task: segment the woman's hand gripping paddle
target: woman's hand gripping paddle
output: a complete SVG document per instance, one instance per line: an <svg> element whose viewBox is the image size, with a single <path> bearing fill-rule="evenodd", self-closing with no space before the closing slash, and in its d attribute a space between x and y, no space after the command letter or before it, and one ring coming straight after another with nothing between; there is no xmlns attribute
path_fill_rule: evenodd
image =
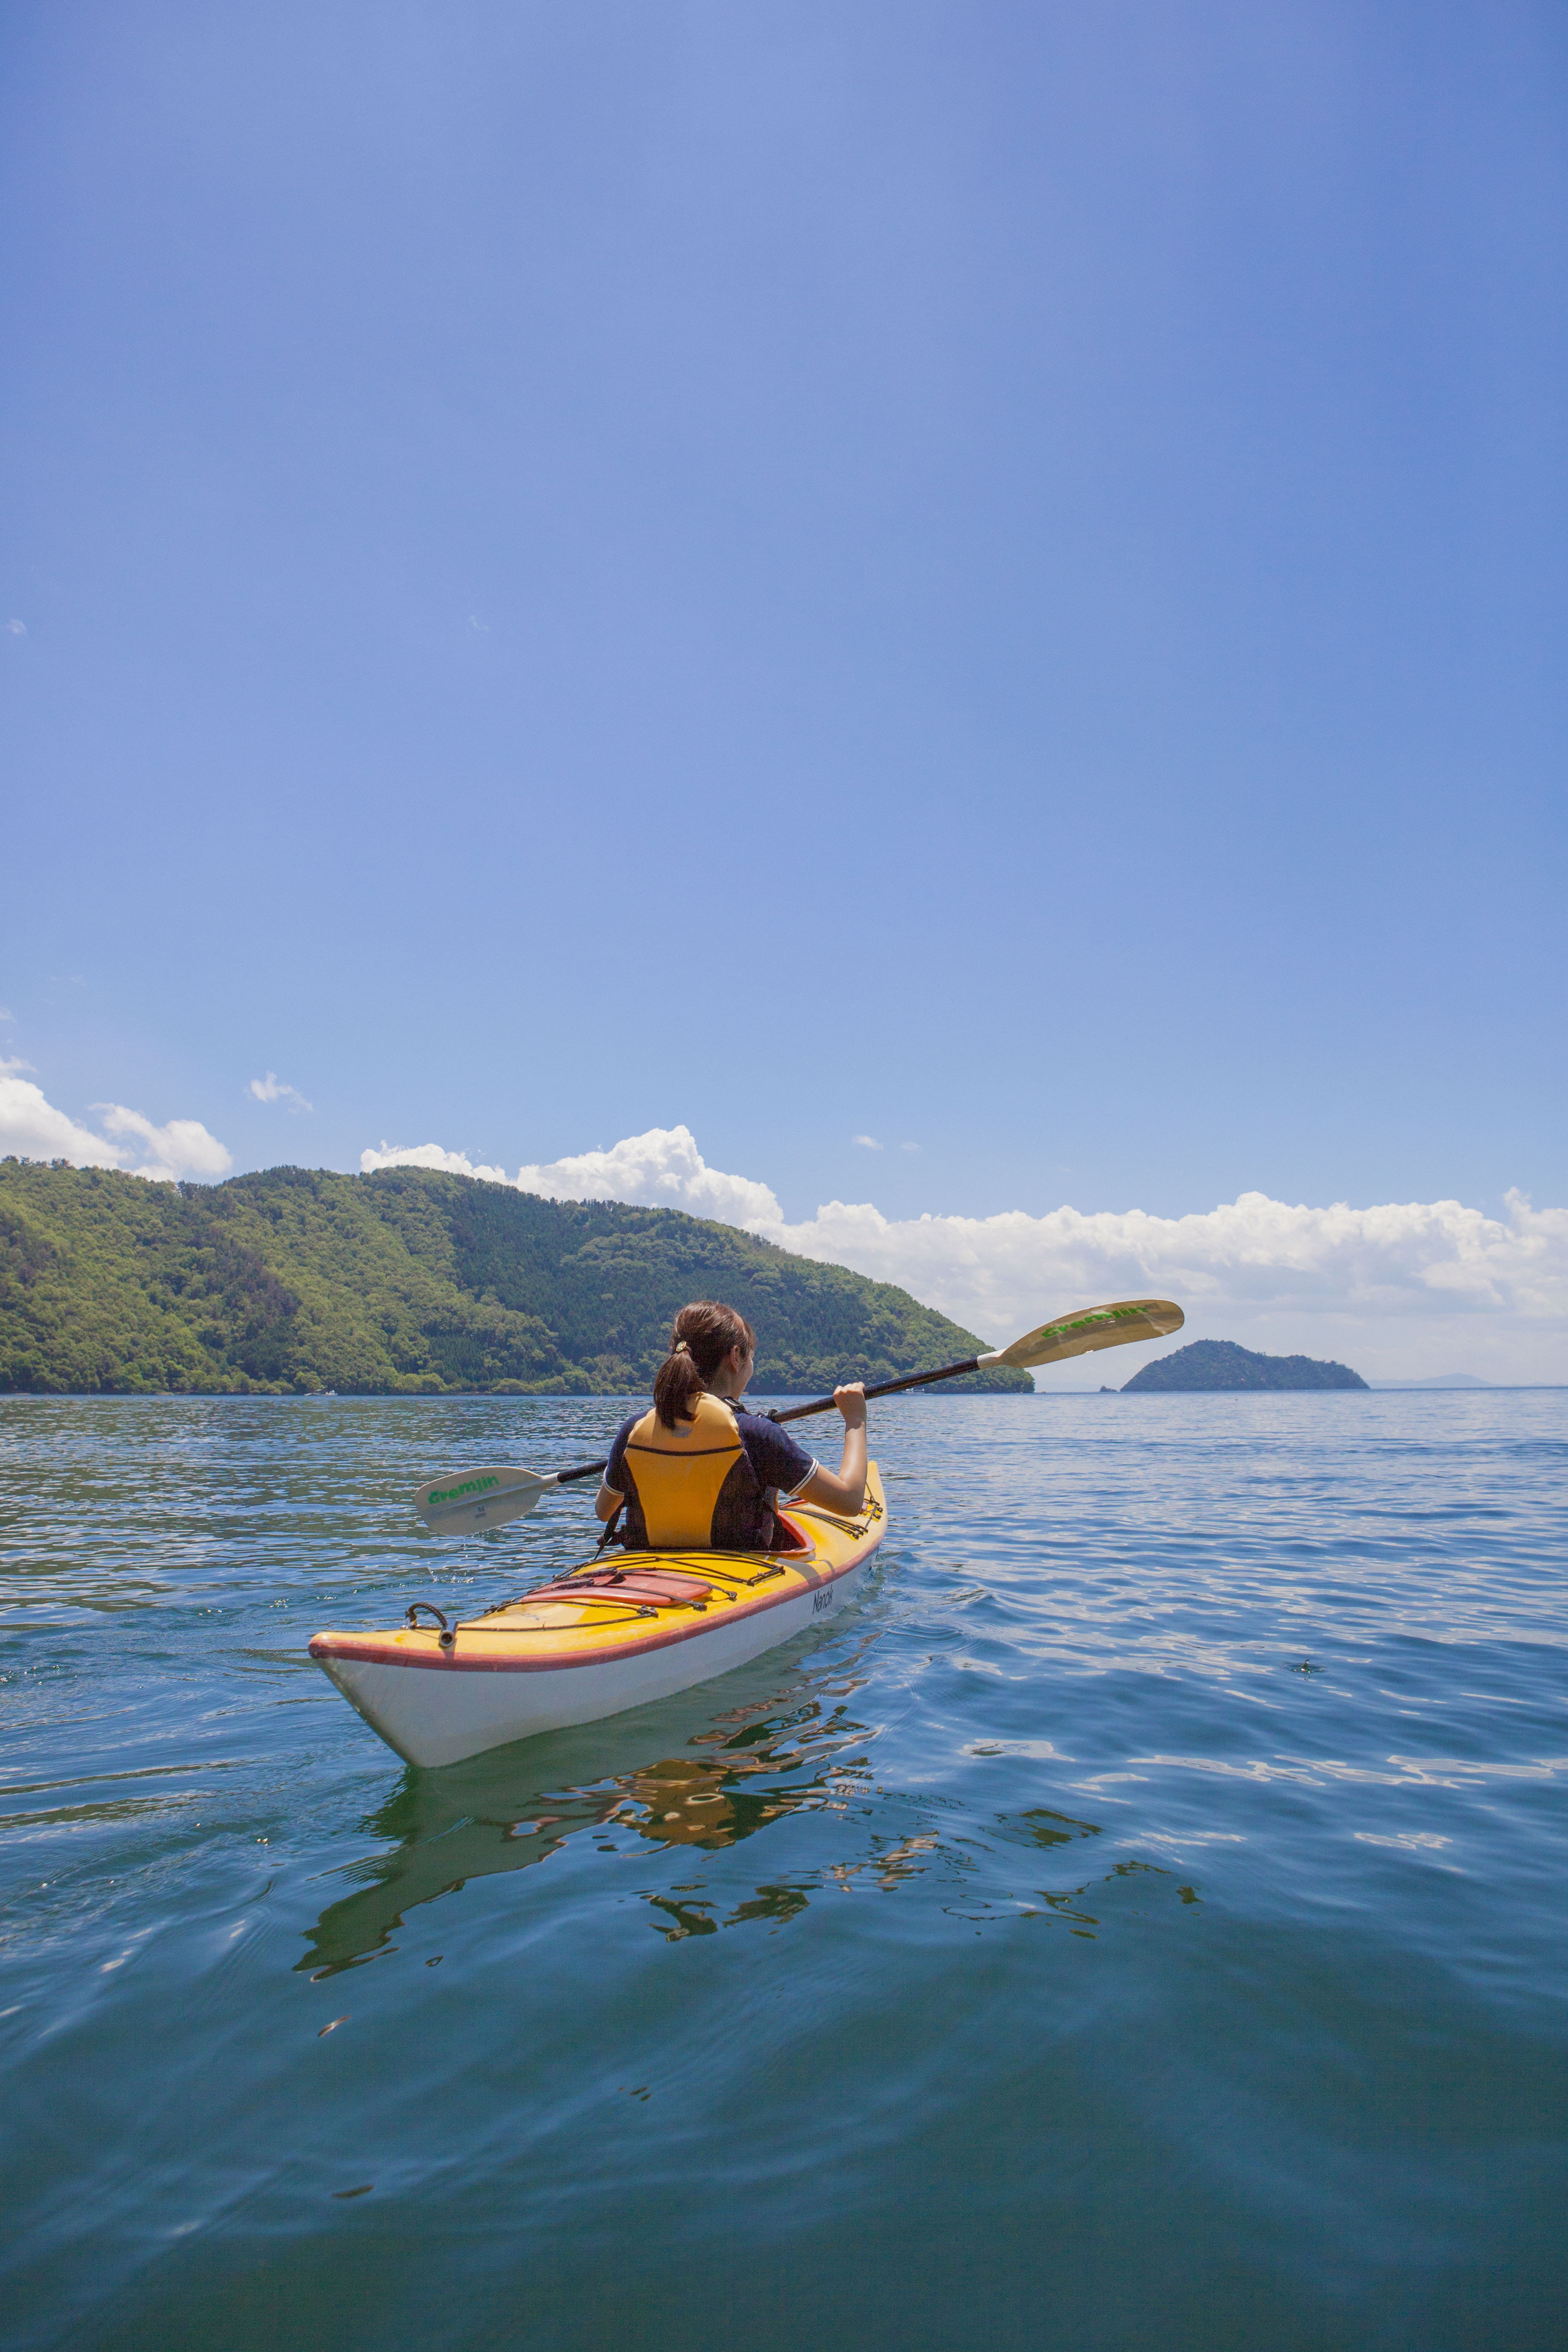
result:
<svg viewBox="0 0 1568 2352"><path fill-rule="evenodd" d="M935 1383L994 1366L1030 1369L1113 1346L1170 1336L1184 1327L1184 1311L1171 1301L1140 1298L1082 1310L1036 1328L1004 1349L930 1371L868 1387L864 1393L870 1399ZM428 1482L416 1492L413 1504L426 1526L445 1535L467 1535L499 1527L531 1511L548 1489L603 1474L605 1459L549 1474L503 1467L457 1470ZM765 1417L781 1423L832 1410L835 1401L831 1396L768 1413Z"/></svg>

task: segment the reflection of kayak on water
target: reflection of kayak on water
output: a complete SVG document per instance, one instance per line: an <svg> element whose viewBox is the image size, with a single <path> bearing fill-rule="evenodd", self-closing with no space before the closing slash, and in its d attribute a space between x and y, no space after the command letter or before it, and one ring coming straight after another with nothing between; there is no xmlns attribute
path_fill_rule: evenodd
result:
<svg viewBox="0 0 1568 2352"><path fill-rule="evenodd" d="M404 1628L382 1632L329 1631L316 1635L309 1648L333 1683L390 1746L416 1766L448 1765L539 1732L596 1720L663 1697L743 1664L844 1607L887 1529L884 1494L875 1464L868 1468L863 1507L853 1519L795 1502L779 1517L794 1546L755 1554L709 1550L627 1552L609 1565L588 1564L477 1617L450 1625L427 1604L416 1604ZM416 1623L419 1607L438 1624Z"/></svg>
<svg viewBox="0 0 1568 2352"><path fill-rule="evenodd" d="M593 1746L554 1740L548 1750L480 1758L436 1777L408 1773L370 1822L376 1835L397 1841L390 1851L349 1865L353 1889L327 1906L308 1936L309 1952L297 1965L301 1972L333 1975L384 1948L409 1912L479 1880L541 1864L582 1832L602 1838L621 1829L652 1844L718 1853L793 1812L822 1807L834 1788L845 1748L858 1749L868 1728L846 1711L842 1664L826 1685L819 1676L764 1693L705 1721L709 1727L687 1739L689 1752L649 1759L629 1723L616 1734L594 1733ZM784 1919L806 1906L800 1888L757 1886L735 1917ZM569 1785L574 1769L605 1765L607 1741L612 1769L592 1786ZM568 1782L539 1779L526 1759L545 1753ZM650 1895L656 1910L673 1907Z"/></svg>
<svg viewBox="0 0 1568 2352"><path fill-rule="evenodd" d="M669 1871L621 1880L622 1892L647 1906L647 1926L672 1942L747 1927L782 1927L828 1890L838 1899L855 1885L891 1895L931 1870L946 1873L974 1911L976 1864L987 1850L1005 1859L1005 1910L1048 1908L1077 1927L1096 1925L1081 1900L1098 1882L1125 1888L1130 1873L1165 1876L1156 1866L1107 1854L1093 1864L1082 1844L1103 1834L1099 1825L1037 1807L1021 1814L972 1813L937 1791L903 1793L880 1788L867 1748L889 1727L863 1678L879 1641L869 1624L858 1642L795 1666L761 1664L731 1685L731 1704L714 1710L710 1696L669 1701L653 1714L471 1759L437 1774L406 1770L364 1826L384 1846L329 1874L347 1890L327 1905L307 1935L300 1973L328 1979L395 1947L425 1941L409 1914L496 1876L521 1872L576 1844L580 1867L618 1869L636 1853L666 1848ZM784 1853L748 1847L752 1836L823 1811L847 1835L790 1842ZM490 1905L477 1922L461 1905L444 1932L464 1939L496 1916ZM1028 1855L1058 1882L1038 1890ZM1197 1897L1166 1878L1167 1890L1184 1904ZM721 1859L738 1846L754 1864Z"/></svg>

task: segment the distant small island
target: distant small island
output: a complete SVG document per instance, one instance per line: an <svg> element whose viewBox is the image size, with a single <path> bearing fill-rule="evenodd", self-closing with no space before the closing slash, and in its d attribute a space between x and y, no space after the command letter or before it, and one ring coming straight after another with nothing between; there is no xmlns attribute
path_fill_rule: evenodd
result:
<svg viewBox="0 0 1568 2352"><path fill-rule="evenodd" d="M1352 1370L1338 1362L1319 1360L1301 1355L1281 1357L1253 1351L1229 1341L1199 1340L1144 1366L1121 1391L1121 1394L1184 1391L1239 1391L1322 1390L1366 1390L1369 1384Z"/></svg>

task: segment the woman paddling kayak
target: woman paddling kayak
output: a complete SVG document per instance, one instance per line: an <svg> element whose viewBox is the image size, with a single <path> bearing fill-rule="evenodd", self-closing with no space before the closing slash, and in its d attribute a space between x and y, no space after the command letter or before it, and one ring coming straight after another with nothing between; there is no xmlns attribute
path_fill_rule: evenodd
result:
<svg viewBox="0 0 1568 2352"><path fill-rule="evenodd" d="M791 1420L837 1406L846 1428L838 1475L817 1466L771 1421L744 1412L740 1402L754 1363L754 1334L731 1307L702 1301L682 1309L656 1384L654 1410L623 1427L611 1457L548 1475L498 1465L429 1480L416 1498L427 1525L486 1533L532 1508L545 1491L604 1473L598 1507L603 1520L626 1509L634 1556L609 1563L603 1553L471 1618L452 1620L426 1598L411 1603L399 1628L321 1631L309 1647L334 1684L391 1747L416 1766L444 1766L530 1735L583 1724L659 1699L740 1666L834 1616L853 1595L888 1528L878 1465L866 1460L864 1385L845 1383L832 1396L790 1408ZM1026 1333L1008 1347L879 1385L877 1395L923 1388L999 1363L1028 1368L1128 1340L1170 1336L1184 1321L1173 1302L1140 1299L1082 1311Z"/></svg>
<svg viewBox="0 0 1568 2352"><path fill-rule="evenodd" d="M442 1766L532 1734L590 1721L661 1698L742 1664L835 1615L851 1596L887 1528L877 1465L867 1463L864 1384L845 1384L834 1392L846 1429L839 1473L824 1470L773 1423L742 1409L740 1400L754 1365L754 1333L731 1307L697 1301L676 1318L670 1353L656 1379L654 1410L626 1423L606 1463L597 1507L602 1519L625 1511L629 1556L609 1562L604 1553L514 1599L456 1622L422 1599L396 1630L321 1632L310 1649L336 1685L389 1745L415 1765ZM490 1486L528 1474L484 1473Z"/></svg>
<svg viewBox="0 0 1568 2352"><path fill-rule="evenodd" d="M700 1300L685 1306L675 1318L668 1355L655 1378L653 1410L627 1420L614 1441L595 1505L601 1521L624 1514L620 1538L628 1550L697 1549L767 1552L796 1539L781 1528L775 1508L781 1498L853 1517L863 1507L867 1472L866 1403L863 1382L845 1384L833 1392L846 1428L838 1474L821 1466L774 1423L744 1410L741 1401L755 1366L755 1333L744 1318L728 1305Z"/></svg>

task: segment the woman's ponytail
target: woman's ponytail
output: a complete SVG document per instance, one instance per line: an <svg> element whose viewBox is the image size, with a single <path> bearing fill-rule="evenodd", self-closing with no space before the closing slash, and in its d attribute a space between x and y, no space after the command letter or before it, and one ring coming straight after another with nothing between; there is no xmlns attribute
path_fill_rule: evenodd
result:
<svg viewBox="0 0 1568 2352"><path fill-rule="evenodd" d="M735 1309L718 1302L700 1301L685 1306L675 1318L668 1354L656 1375L653 1391L655 1411L661 1424L673 1430L678 1422L694 1419L696 1403L733 1347L754 1350L755 1336L750 1324Z"/></svg>
<svg viewBox="0 0 1568 2352"><path fill-rule="evenodd" d="M656 1412L661 1425L673 1429L678 1421L690 1421L694 1416L696 1401L707 1385L685 1340L678 1337L671 1344L671 1351L656 1374L653 1394Z"/></svg>

